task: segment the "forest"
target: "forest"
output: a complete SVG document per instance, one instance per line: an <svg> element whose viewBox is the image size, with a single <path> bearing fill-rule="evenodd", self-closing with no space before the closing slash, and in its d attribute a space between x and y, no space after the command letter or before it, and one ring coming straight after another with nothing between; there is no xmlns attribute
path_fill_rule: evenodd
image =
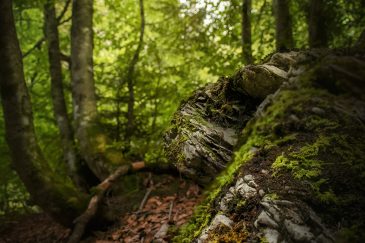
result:
<svg viewBox="0 0 365 243"><path fill-rule="evenodd" d="M0 242L199 242L365 242L365 0L58 0L0 0Z"/></svg>

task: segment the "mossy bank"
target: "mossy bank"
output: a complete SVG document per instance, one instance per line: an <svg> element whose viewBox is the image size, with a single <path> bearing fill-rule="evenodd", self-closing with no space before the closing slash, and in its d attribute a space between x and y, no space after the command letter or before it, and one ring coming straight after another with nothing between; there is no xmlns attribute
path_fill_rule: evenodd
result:
<svg viewBox="0 0 365 243"><path fill-rule="evenodd" d="M365 95L365 52L350 50L314 50L276 54L269 57L260 65L244 67L231 77L225 78L225 93L235 93L235 99L241 99L250 104L253 111L246 120L237 121L242 117L237 115L234 124L225 123L225 129L232 128L237 139L232 146L232 159L223 164L221 172L212 183L207 183L206 199L197 209L189 224L181 228L179 233L175 238L175 242L260 242L283 242L332 242L336 241L349 242L359 242L364 239L365 197ZM183 159L190 156L175 139L166 141L176 146L168 153L180 158L180 167L198 168L202 176L212 177L211 173L204 175L204 163L192 164L195 160L190 160L187 166ZM178 138L181 130L185 129L185 145L192 137L188 118L185 123L179 123L179 127L174 132ZM216 122L215 118L205 115L195 120L202 124ZM184 114L178 111L175 117L179 116L185 119ZM200 154L200 147L195 147L195 154ZM228 102L223 97L220 102Z"/></svg>

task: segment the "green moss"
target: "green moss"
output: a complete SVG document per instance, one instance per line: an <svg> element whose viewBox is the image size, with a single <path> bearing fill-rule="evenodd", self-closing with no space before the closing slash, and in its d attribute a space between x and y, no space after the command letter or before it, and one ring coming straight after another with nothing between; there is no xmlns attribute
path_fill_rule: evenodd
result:
<svg viewBox="0 0 365 243"><path fill-rule="evenodd" d="M173 238L173 242L184 243L188 243L193 242L193 239L197 238L200 234L203 229L207 226L210 221L212 216L210 210L210 203L209 199L206 199L195 209L193 217L190 219L188 223L183 225L179 230L177 236Z"/></svg>
<svg viewBox="0 0 365 243"><path fill-rule="evenodd" d="M237 227L231 228L228 227L223 225L219 225L214 231L208 238L208 242L216 243L227 242L238 243L247 242L250 234L246 229L246 228L241 225Z"/></svg>
<svg viewBox="0 0 365 243"><path fill-rule="evenodd" d="M278 156L272 165L272 168L274 168L274 174L276 174L282 170L289 170L293 174L295 179L307 179L319 176L321 173L322 161L318 159L319 152L321 149L325 150L330 144L330 137L320 136L313 144L309 144L301 147L299 151L295 152L288 153L287 155L282 154Z"/></svg>
<svg viewBox="0 0 365 243"><path fill-rule="evenodd" d="M356 178L345 178L354 183L362 183L365 178L365 145L364 140L365 128L363 124L355 120L353 115L340 111L333 108L341 97L332 95L328 91L311 87L314 81L313 76L314 72L308 72L303 79L302 86L282 90L273 98L274 102L270 104L262 111L260 115L248 122L242 133L239 144L241 145L235 153L234 160L221 175L216 178L213 184L209 189L206 199L196 211L191 221L179 231L179 236L175 238L177 242L190 242L200 234L202 229L208 224L216 212L213 207L214 200L225 191L234 180L239 169L254 157L256 150L261 150L269 151L275 148L283 152L272 159L272 167L277 177L282 173L290 174L296 180L310 186L317 201L321 203L333 206L341 205L349 205L360 202L357 195L336 195L336 187L331 188L332 183L337 180L342 180L342 174L337 174L336 178L330 178L331 174L324 176L325 171L331 169L335 173L340 173L335 170L340 165L348 165L347 171L351 171ZM323 116L312 111L314 106L325 110ZM294 115L298 118L291 121L290 115ZM363 184L353 184L361 188ZM275 198L281 195L270 195Z"/></svg>
<svg viewBox="0 0 365 243"><path fill-rule="evenodd" d="M253 139L251 136L251 139L235 153L235 157L234 162L230 164L224 173L218 176L212 185L207 190L209 193L206 198L196 209L193 216L189 222L180 229L178 236L174 238L174 242L192 242L194 238L198 237L203 229L207 226L213 216L213 202L216 197L222 192L222 189L229 185L234 180L237 169L252 158L254 154L252 148L254 145L258 146L261 141Z"/></svg>
<svg viewBox="0 0 365 243"><path fill-rule="evenodd" d="M305 126L309 129L318 129L322 128L325 130L330 130L338 128L340 126L338 122L329 120L329 119L324 118L317 115L311 115L306 121Z"/></svg>
<svg viewBox="0 0 365 243"><path fill-rule="evenodd" d="M363 241L365 238L365 233L363 229L363 225L352 225L354 226L342 228L335 238L337 238L337 242L363 242Z"/></svg>
<svg viewBox="0 0 365 243"><path fill-rule="evenodd" d="M266 194L265 197L267 197L273 200L279 200L280 198L280 196L276 193L268 193L270 194Z"/></svg>

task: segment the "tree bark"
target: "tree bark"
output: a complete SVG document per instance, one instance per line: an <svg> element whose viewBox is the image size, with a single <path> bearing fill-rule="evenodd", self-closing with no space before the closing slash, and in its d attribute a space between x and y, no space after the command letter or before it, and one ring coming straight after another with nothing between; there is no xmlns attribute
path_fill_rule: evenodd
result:
<svg viewBox="0 0 365 243"><path fill-rule="evenodd" d="M23 59L27 57L29 55L36 49L40 49L44 41L46 41L46 37L44 36L43 36L35 43L33 47L23 53L22 56ZM67 21L61 21L67 11L70 4L71 0L67 0L67 1L64 6L60 14L57 18L57 25L60 25L66 22Z"/></svg>
<svg viewBox="0 0 365 243"><path fill-rule="evenodd" d="M67 164L68 172L74 183L81 189L86 190L86 182L82 177L80 171L81 167L80 162L77 157L76 149L74 141L74 137L71 124L69 119L64 95L63 84L61 60L61 53L59 45L58 24L53 0L48 0L45 6L44 12L45 18L45 34L48 47L49 66L51 81L51 88L53 107L54 115L56 119L60 134L62 147L64 155L64 159Z"/></svg>
<svg viewBox="0 0 365 243"><path fill-rule="evenodd" d="M241 23L241 32L242 52L242 58L245 64L249 64L253 63L252 51L251 46L252 48L251 31L251 10L252 4L251 0L242 0L242 4Z"/></svg>
<svg viewBox="0 0 365 243"><path fill-rule="evenodd" d="M0 7L0 47L0 90L5 121L6 137L11 153L14 168L24 183L32 198L41 208L52 216L59 222L69 226L76 214L77 216L84 206L85 200L85 195L76 190L72 185L52 172L37 143L33 122L32 109L28 92L25 82L23 68L22 57L16 33L12 9L12 1L4 0L0 0Z"/></svg>
<svg viewBox="0 0 365 243"><path fill-rule="evenodd" d="M309 2L308 15L307 13L308 22L309 40L309 44L310 48L328 47L328 34L329 33L326 18L326 5L324 0L310 0Z"/></svg>
<svg viewBox="0 0 365 243"><path fill-rule="evenodd" d="M93 9L93 0L73 0L72 15L71 40L71 66L72 90L76 136L80 150L80 154L86 161L92 172L101 180L105 179L111 171L110 165L104 156L108 139L104 133L102 133L98 123L96 98L93 75L93 31L92 27Z"/></svg>
<svg viewBox="0 0 365 243"><path fill-rule="evenodd" d="M273 6L276 23L276 50L279 51L283 51L291 49L295 46L294 45L292 30L292 24L291 17L289 9L289 0L273 0Z"/></svg>
<svg viewBox="0 0 365 243"><path fill-rule="evenodd" d="M143 46L143 40L144 36L145 24L144 5L143 0L139 0L140 10L140 19L141 17L140 32L138 46L128 67L126 77L127 80L129 97L128 102L127 120L126 133L126 138L128 145L130 140L130 139L134 132L135 128L135 119L134 108L135 98L134 91L135 67L138 62L139 58L140 52Z"/></svg>

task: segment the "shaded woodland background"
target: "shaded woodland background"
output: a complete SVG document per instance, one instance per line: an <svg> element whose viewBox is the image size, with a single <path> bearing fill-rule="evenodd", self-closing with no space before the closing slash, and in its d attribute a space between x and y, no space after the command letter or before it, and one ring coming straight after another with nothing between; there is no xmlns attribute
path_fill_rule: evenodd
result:
<svg viewBox="0 0 365 243"><path fill-rule="evenodd" d="M107 145L110 151L122 151L125 161L144 161L150 164L169 163L163 152L162 134L169 125L172 115L181 101L194 90L216 80L219 76L231 74L240 66L256 62L275 51L321 47L350 47L357 40L365 25L365 1L308 0L304 1L265 1L236 0L188 1L168 0L164 1L97 0L93 1L93 23L94 39L93 54L94 60L93 69L99 118L104 130L113 143ZM55 8L53 24L58 27L62 69L61 80L71 127L74 125L70 75L71 1L26 1L16 0L13 5L17 33L23 56L25 79L31 99L36 133L40 147L53 171L68 183L68 174L64 156L62 141L54 114L51 97L52 93L49 68L50 63L48 49L46 44L47 28L51 28L50 6L54 4ZM34 205L21 181L12 168L10 155L5 139L4 118L0 115L0 216L15 213L36 212L41 210ZM134 185L132 181L129 186L133 189Z"/></svg>

